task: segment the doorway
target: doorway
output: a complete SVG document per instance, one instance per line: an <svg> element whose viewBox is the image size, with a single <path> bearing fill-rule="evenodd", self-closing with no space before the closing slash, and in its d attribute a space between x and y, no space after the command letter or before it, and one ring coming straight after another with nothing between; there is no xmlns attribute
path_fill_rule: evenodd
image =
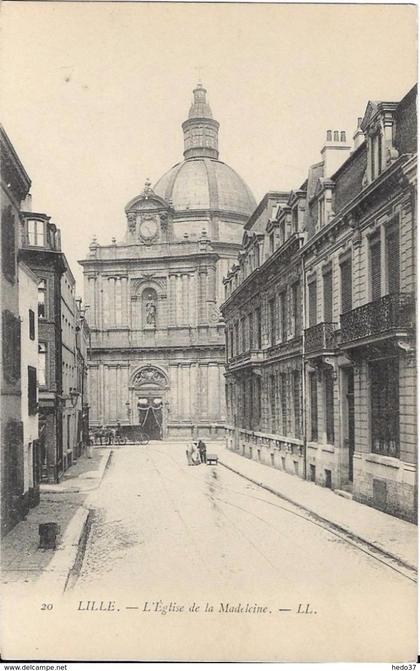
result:
<svg viewBox="0 0 420 671"><path fill-rule="evenodd" d="M348 469L349 477L348 475L349 482L353 483L353 462L355 435L354 399L354 373L353 369L350 368L346 370L347 391L346 389L347 411L347 432L348 454Z"/></svg>
<svg viewBox="0 0 420 671"><path fill-rule="evenodd" d="M142 429L148 436L150 440L162 440L163 405L163 401L161 397L152 397L148 398L139 398L138 403L138 411L139 423Z"/></svg>

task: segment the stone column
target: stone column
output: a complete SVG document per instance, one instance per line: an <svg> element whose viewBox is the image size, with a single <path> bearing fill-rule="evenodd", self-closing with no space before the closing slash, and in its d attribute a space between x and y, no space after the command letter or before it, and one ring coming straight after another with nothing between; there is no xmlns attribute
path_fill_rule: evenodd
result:
<svg viewBox="0 0 420 671"><path fill-rule="evenodd" d="M211 418L219 418L220 414L219 379L218 363L209 363L208 368L208 382L209 414Z"/></svg>
<svg viewBox="0 0 420 671"><path fill-rule="evenodd" d="M177 325L177 317L176 294L176 275L169 275L169 315L168 325L173 326Z"/></svg>
<svg viewBox="0 0 420 671"><path fill-rule="evenodd" d="M182 299L181 303L182 309L182 317L183 315L182 321L185 325L190 323L189 296L188 293L188 282L189 276L186 272L181 275L182 287Z"/></svg>
<svg viewBox="0 0 420 671"><path fill-rule="evenodd" d="M123 326L128 326L128 319L127 315L128 311L127 292L127 278L122 276L121 281L121 322Z"/></svg>
<svg viewBox="0 0 420 671"><path fill-rule="evenodd" d="M198 324L207 324L207 305L206 303L207 297L206 285L207 281L207 268L199 268L198 285Z"/></svg>

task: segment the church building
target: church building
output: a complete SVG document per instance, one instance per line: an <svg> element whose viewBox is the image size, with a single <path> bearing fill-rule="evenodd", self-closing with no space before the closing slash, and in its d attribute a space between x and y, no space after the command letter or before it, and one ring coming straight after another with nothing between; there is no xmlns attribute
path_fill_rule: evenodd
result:
<svg viewBox="0 0 420 671"><path fill-rule="evenodd" d="M119 422L126 432L134 435L142 429L153 439L202 437L223 439L225 419L224 377L225 347L224 326L219 308L223 300L223 278L237 258L244 227L256 204L250 189L233 169L219 160L218 141L219 124L213 117L204 87L198 83L188 117L182 124L184 139L184 160L167 171L154 186L147 180L142 192L134 197L125 207L127 227L123 242L112 241L112 245L101 245L95 240L90 244L88 257L80 262L83 267L91 337L89 376L91 426L116 426Z"/></svg>

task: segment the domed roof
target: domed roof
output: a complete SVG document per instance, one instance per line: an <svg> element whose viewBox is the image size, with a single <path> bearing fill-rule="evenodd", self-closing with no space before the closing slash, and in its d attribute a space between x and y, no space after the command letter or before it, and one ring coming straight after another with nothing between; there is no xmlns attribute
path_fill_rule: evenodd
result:
<svg viewBox="0 0 420 671"><path fill-rule="evenodd" d="M174 166L160 178L154 187L154 192L167 201L171 201L175 211L198 210L222 211L247 217L254 211L256 204L254 197L248 186L236 172L226 164L216 159L205 157L197 157L188 159Z"/></svg>

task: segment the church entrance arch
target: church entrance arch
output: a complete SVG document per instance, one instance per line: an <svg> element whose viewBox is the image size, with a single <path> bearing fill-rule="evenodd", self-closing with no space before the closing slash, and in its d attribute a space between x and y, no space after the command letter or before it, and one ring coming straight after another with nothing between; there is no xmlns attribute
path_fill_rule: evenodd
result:
<svg viewBox="0 0 420 671"><path fill-rule="evenodd" d="M134 373L130 389L132 401L131 406L132 408L131 419L132 424L138 425L139 429L146 432L151 440L161 440L165 438L167 434L167 402L168 380L165 372L156 366L150 365L145 365Z"/></svg>

